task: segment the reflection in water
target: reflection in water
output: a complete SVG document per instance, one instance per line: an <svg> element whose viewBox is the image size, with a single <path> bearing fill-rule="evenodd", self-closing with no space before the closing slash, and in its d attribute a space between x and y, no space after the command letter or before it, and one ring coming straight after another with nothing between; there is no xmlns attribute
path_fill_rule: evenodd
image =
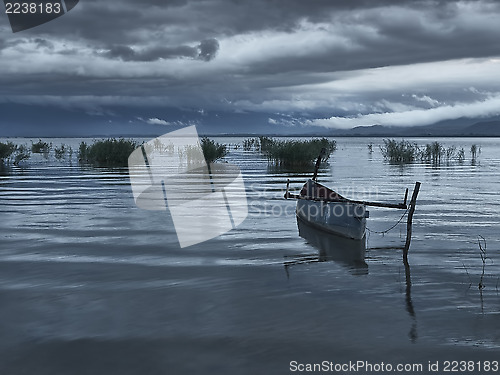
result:
<svg viewBox="0 0 500 375"><path fill-rule="evenodd" d="M319 254L309 255L302 255L294 256L292 260L285 262L285 269L288 276L288 267L292 265L317 262L334 261L350 268L353 274L359 275L368 273L368 266L365 262L366 239L354 240L328 233L317 229L297 218L299 234L304 239L310 244L319 250Z"/></svg>
<svg viewBox="0 0 500 375"><path fill-rule="evenodd" d="M417 323L416 316L411 296L411 274L410 265L405 257L404 261L406 281L406 308L410 316L413 321L412 326L409 333L410 340L415 343L418 337L417 332Z"/></svg>
<svg viewBox="0 0 500 375"><path fill-rule="evenodd" d="M0 160L0 176L8 176L10 173L10 171L8 167L6 167Z"/></svg>

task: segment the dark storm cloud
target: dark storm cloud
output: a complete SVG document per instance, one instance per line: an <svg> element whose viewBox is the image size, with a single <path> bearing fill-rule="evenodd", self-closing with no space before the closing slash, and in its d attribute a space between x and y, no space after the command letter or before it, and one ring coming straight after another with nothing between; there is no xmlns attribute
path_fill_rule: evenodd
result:
<svg viewBox="0 0 500 375"><path fill-rule="evenodd" d="M324 0L309 1L297 0L279 0L271 2L267 0L241 1L215 0L168 1L148 0L139 3L131 0L105 2L88 0L79 4L75 11L62 19L26 33L37 37L41 31L47 39L64 37L68 41L87 43L103 50L108 50L108 55L128 61L153 61L160 58L188 57L211 60L218 47L213 41L246 33L279 31L293 33L300 31L301 22L324 23L337 26L336 34L342 33L346 44L304 55L299 49L288 56L277 56L249 67L259 73L271 73L284 70L331 71L357 69L465 57L483 57L497 55L500 50L500 39L486 26L474 22L464 23L460 17L457 1L417 0L408 1L394 0L377 1L361 0L338 1ZM461 3L484 4L484 12L498 12L499 5L495 2L475 0ZM195 48L194 43L201 40L205 41ZM365 30L359 31L361 24Z"/></svg>
<svg viewBox="0 0 500 375"><path fill-rule="evenodd" d="M453 103L467 104L496 97L499 84L496 56L500 56L500 3L495 1L374 0L256 0L252 1L220 0L146 0L139 2L132 0L85 0L65 16L45 25L16 34L3 33L0 37L1 60L0 99L20 101L25 94L38 103L46 101L55 106L59 99L67 105L86 107L168 105L172 107L237 111L260 111L272 113L297 112L312 117L316 114L347 115L393 112L410 112L414 109L438 110L441 105L454 111Z"/></svg>
<svg viewBox="0 0 500 375"><path fill-rule="evenodd" d="M40 38L36 38L32 41L37 44L37 48L43 48L52 49L54 48L54 44L51 42L45 39Z"/></svg>
<svg viewBox="0 0 500 375"><path fill-rule="evenodd" d="M213 38L212 39L208 39L201 41L201 42L197 47L198 53L197 57L202 60L207 61L214 59L219 49L219 44L217 40Z"/></svg>
<svg viewBox="0 0 500 375"><path fill-rule="evenodd" d="M215 58L220 45L216 39L208 39L202 41L195 47L188 46L166 47L157 47L142 49L135 49L131 47L123 45L117 45L113 46L103 53L99 54L111 58L118 58L124 61L141 61L145 62L150 61L155 61L161 59L184 58L188 58L197 59L205 61L209 61Z"/></svg>

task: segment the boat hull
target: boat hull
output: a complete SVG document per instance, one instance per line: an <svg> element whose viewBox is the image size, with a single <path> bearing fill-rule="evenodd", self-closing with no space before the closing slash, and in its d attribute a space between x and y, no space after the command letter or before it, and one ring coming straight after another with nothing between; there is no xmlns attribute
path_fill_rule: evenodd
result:
<svg viewBox="0 0 500 375"><path fill-rule="evenodd" d="M298 218L315 227L321 230L348 238L360 240L365 236L366 228L366 217L368 217L368 212L365 205L348 202L330 202L302 199L297 200L296 214Z"/></svg>

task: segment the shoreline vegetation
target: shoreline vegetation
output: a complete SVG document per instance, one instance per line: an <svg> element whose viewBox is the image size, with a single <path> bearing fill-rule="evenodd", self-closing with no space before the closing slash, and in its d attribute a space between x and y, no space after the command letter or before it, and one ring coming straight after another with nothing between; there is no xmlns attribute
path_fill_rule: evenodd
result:
<svg viewBox="0 0 500 375"><path fill-rule="evenodd" d="M458 149L455 145L447 147L437 141L421 146L416 143L405 140L397 141L394 139L383 139L384 145L380 146L380 150L385 160L392 164L409 164L419 162L430 164L437 166L443 163L449 164L453 162L464 163L466 159L466 153L463 147ZM476 164L478 155L481 153L481 147L475 144L470 147L471 163ZM368 147L370 152L372 152L371 143Z"/></svg>
<svg viewBox="0 0 500 375"><path fill-rule="evenodd" d="M80 143L78 155L78 159L81 164L87 164L95 166L108 167L128 167L128 158L135 149L140 146L136 141L130 140L110 138L105 140L96 141L91 145L87 145L86 141Z"/></svg>
<svg viewBox="0 0 500 375"><path fill-rule="evenodd" d="M135 149L144 145L133 140L118 139L110 138L110 139L95 141L92 145L88 145L84 142L80 142L78 157L80 163L94 166L109 167L128 167L128 158ZM200 145L202 149L205 159L208 164L212 163L226 156L230 150L227 145L218 143L207 137L203 137L200 141ZM168 147L163 151L168 152L174 152ZM181 150L189 154L190 149ZM162 149L156 147L162 152Z"/></svg>
<svg viewBox="0 0 500 375"><path fill-rule="evenodd" d="M314 163L322 148L327 150L323 161L329 160L330 155L337 150L337 141L325 138L310 138L305 140L289 139L280 139L264 136L247 138L236 144L219 143L209 137L201 137L200 143L206 162L212 163L222 159L228 155L231 149L237 150L241 148L247 152L255 152L266 158L269 165L286 168L293 167L308 167ZM416 163L423 163L437 166L444 163L448 165L454 163L463 164L466 160L475 165L481 152L481 146L473 143L467 151L464 147L446 146L436 140L422 145L408 140L383 139L383 144L378 147L385 161L391 164L402 165ZM92 144L81 142L77 151L77 159L80 164L98 167L126 168L128 164L128 157L134 150L144 144L132 139L111 138L99 140L94 140ZM18 166L35 154L40 154L46 159L52 154L58 160L73 160L74 150L65 144L58 146L39 140L35 143L31 142L31 148L25 144L17 145L10 141L0 143L0 166L13 165ZM367 148L370 158L376 150L372 142L367 142Z"/></svg>
<svg viewBox="0 0 500 375"><path fill-rule="evenodd" d="M262 137L250 138L243 140L243 149L246 151L258 151L267 157L268 163L277 166L288 167L307 166L314 163L323 148L327 150L322 161L328 160L331 154L338 148L335 140L329 140L325 138L305 140L278 140L269 137L261 136Z"/></svg>
<svg viewBox="0 0 500 375"><path fill-rule="evenodd" d="M226 144L222 144L218 143L211 139L207 137L203 137L200 142L201 146L205 159L208 164L212 163L226 156L229 152L229 148Z"/></svg>
<svg viewBox="0 0 500 375"><path fill-rule="evenodd" d="M29 159L30 155L29 150L27 146L23 144L21 145L17 145L9 141L5 143L0 142L0 166L4 166L6 164L13 164L17 166L23 161Z"/></svg>

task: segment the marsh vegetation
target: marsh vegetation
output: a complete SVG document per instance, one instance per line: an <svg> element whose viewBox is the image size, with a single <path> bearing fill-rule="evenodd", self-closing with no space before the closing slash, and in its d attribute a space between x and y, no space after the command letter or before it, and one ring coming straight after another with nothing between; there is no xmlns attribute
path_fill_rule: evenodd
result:
<svg viewBox="0 0 500 375"><path fill-rule="evenodd" d="M17 145L9 141L5 143L0 142L0 165L9 164L11 163L15 165L19 165L23 160L29 159L30 155L29 148L25 145Z"/></svg>
<svg viewBox="0 0 500 375"><path fill-rule="evenodd" d="M207 163L212 163L222 158L227 155L229 151L227 145L218 143L211 139L207 137L203 137L200 142L201 146L205 159Z"/></svg>
<svg viewBox="0 0 500 375"><path fill-rule="evenodd" d="M81 142L79 148L78 158L81 163L97 166L116 167L127 167L128 163L128 158L133 151L140 145L134 140L116 139L112 138L106 140L96 141L91 145L87 145L85 142Z"/></svg>
<svg viewBox="0 0 500 375"><path fill-rule="evenodd" d="M325 162L336 149L337 145L335 140L329 140L325 138L305 140L279 140L268 137L262 136L260 137L247 139L243 141L243 148L248 151L251 150L259 151L266 156L269 163L278 166L288 167L305 166L312 164L317 158L323 148L327 150L323 159Z"/></svg>
<svg viewBox="0 0 500 375"><path fill-rule="evenodd" d="M434 141L421 146L416 143L405 140L398 141L394 139L383 139L384 144L380 148L383 158L393 164L406 164L416 162L428 163L434 165L439 165L443 163L449 164L453 162L463 163L466 159L465 155L465 151L463 147L459 148L453 145L447 147L438 141ZM470 151L471 155L471 163L475 164L477 159L477 155L480 149L476 144L473 144Z"/></svg>
<svg viewBox="0 0 500 375"><path fill-rule="evenodd" d="M50 151L52 147L52 146L51 142L50 144L39 139L40 140L36 143L33 143L32 141L31 152L33 153L37 153L48 154Z"/></svg>

